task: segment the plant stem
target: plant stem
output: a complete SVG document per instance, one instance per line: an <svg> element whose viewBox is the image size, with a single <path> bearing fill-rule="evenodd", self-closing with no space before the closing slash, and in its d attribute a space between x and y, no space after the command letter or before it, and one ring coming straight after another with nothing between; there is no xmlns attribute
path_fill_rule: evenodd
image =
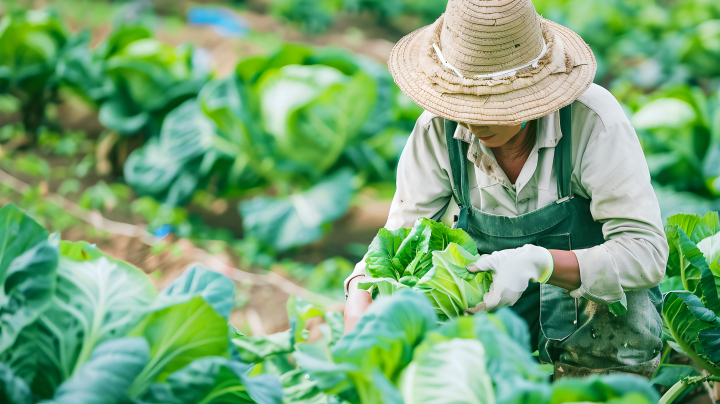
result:
<svg viewBox="0 0 720 404"><path fill-rule="evenodd" d="M689 388L693 387L699 383L704 383L702 382L709 381L720 382L720 376L714 375L703 377L691 377L685 378L679 381L668 390L662 397L657 404L671 404L679 397Z"/></svg>
<svg viewBox="0 0 720 404"><path fill-rule="evenodd" d="M690 387L694 385L685 380L680 380L667 391L661 398L657 404L671 404L686 390Z"/></svg>

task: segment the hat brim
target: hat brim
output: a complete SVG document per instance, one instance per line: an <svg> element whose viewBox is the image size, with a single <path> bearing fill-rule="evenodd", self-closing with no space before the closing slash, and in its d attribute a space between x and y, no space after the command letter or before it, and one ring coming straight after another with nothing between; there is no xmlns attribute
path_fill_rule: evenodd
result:
<svg viewBox="0 0 720 404"><path fill-rule="evenodd" d="M454 121L477 125L515 125L545 116L570 104L584 93L593 82L597 68L594 56L589 46L573 31L559 24L546 20L546 28L562 39L566 52L571 56L575 66L568 72L551 74L530 86L500 94L479 95L441 93L434 89L433 83L421 69L419 63L419 53L424 51L426 35L433 29L432 25L421 28L403 37L393 48L388 63L390 71L396 83L403 92L424 110Z"/></svg>

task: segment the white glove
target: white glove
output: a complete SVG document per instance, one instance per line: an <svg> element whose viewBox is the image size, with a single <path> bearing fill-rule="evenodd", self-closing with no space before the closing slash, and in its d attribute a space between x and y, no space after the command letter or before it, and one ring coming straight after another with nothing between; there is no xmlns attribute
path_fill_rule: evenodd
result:
<svg viewBox="0 0 720 404"><path fill-rule="evenodd" d="M468 264L466 268L472 273L492 271L493 275L493 281L488 291L483 297L483 301L474 308L467 309L468 313L476 313L483 310L492 311L502 307L511 306L518 300L526 289L530 281L534 282L545 283L549 280L553 270L553 258L548 249L529 244L520 248L497 251L491 254L482 256L477 262Z"/></svg>

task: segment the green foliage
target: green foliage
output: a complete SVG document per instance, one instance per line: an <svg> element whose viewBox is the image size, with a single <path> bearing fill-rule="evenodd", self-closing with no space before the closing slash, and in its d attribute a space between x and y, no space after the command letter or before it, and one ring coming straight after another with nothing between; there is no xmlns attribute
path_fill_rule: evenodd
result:
<svg viewBox="0 0 720 404"><path fill-rule="evenodd" d="M99 113L100 122L105 126L126 135L134 134L143 129L147 130L146 135L153 135L159 130L162 119L170 110L189 98L196 96L209 77L207 72L192 63L193 47L185 46L174 48L153 38L150 30L141 26L121 25L112 32L106 42L99 46L98 53L102 55L104 71L112 82L114 90L109 98L102 101Z"/></svg>
<svg viewBox="0 0 720 404"><path fill-rule="evenodd" d="M232 353L228 321L233 295L233 282L223 275L198 266L189 269L158 295L146 275L126 263L111 259L88 243L59 242L36 223L9 204L0 211L2 221L3 253L0 259L0 310L3 320L0 349L0 397L11 403L31 403L45 398L54 403L74 403L79 402L112 403L127 402L131 399L147 402L184 402L186 396L210 402L214 399L241 398L246 402L281 403L279 380L267 377L251 379L246 375L251 366L230 359Z"/></svg>
<svg viewBox="0 0 720 404"><path fill-rule="evenodd" d="M437 403L466 402L506 404L511 403L557 403L574 401L605 402L621 399L625 402L653 403L659 396L645 379L633 376L592 377L587 379L561 381L551 385L547 375L528 351L529 333L524 321L507 308L492 314L483 313L470 317L456 318L441 326L436 323L437 317L425 297L416 292L406 290L392 296L383 298L372 305L353 331L345 335L333 346L328 338L296 344L293 356L300 367L308 373L316 388L350 403Z"/></svg>
<svg viewBox="0 0 720 404"><path fill-rule="evenodd" d="M58 256L56 239L49 240L47 231L11 204L0 209L0 270L0 280L2 287L0 291L0 354L14 344L23 329L34 322L51 304L56 285L54 270L57 264Z"/></svg>
<svg viewBox="0 0 720 404"><path fill-rule="evenodd" d="M281 251L311 243L319 239L328 229L325 225L341 217L349 207L351 198L354 192L352 180L353 174L348 170L341 170L323 180L308 190L298 194L283 198L258 197L250 200L241 202L239 207L243 220L243 228L246 236L256 238L271 246L277 251Z"/></svg>
<svg viewBox="0 0 720 404"><path fill-rule="evenodd" d="M125 178L139 196L149 195L172 206L186 204L202 181L207 180L218 154L210 152L217 134L213 123L203 114L195 100L188 100L170 113L163 122L159 136L149 140L144 147L132 152L125 163L124 170Z"/></svg>
<svg viewBox="0 0 720 404"><path fill-rule="evenodd" d="M312 33L320 33L329 27L332 23L335 14L342 8L343 0L273 0L271 3L271 12L277 16L298 24L300 28L304 31Z"/></svg>
<svg viewBox="0 0 720 404"><path fill-rule="evenodd" d="M456 318L440 326L435 310L424 294L406 290L375 302L352 331L344 335L342 314L324 310L294 296L287 303L290 330L269 336L244 337L227 323L232 306L233 284L227 277L195 265L157 295L144 273L125 263L110 259L91 244L63 242L48 245L55 254L49 273L56 277L48 302L32 322L15 325L18 335L0 348L0 397L12 404L23 404L41 401L51 403L121 403L133 401L148 403L340 403L448 403L466 400L481 403L555 403L579 400L598 402L653 402L657 395L644 380L630 376L600 377L549 384L547 376L528 351L529 335L525 322L506 308L495 313ZM33 221L9 205L0 214L8 219L1 268L18 266L17 261L32 254L49 239ZM318 327L323 337L311 340L308 320L319 317L325 321ZM17 282L12 278L1 278L3 291ZM17 235L26 233L35 241L17 240ZM24 289L22 297L35 295L34 289ZM8 305L2 300L0 310L7 311Z"/></svg>
<svg viewBox="0 0 720 404"><path fill-rule="evenodd" d="M65 51L69 35L68 30L57 14L51 10L14 10L4 16L0 22L0 93L8 92L20 99L24 126L31 131L36 131L45 120L45 106L55 95L57 88L57 79L54 68Z"/></svg>
<svg viewBox="0 0 720 404"><path fill-rule="evenodd" d="M402 289L409 288L423 292L430 300L438 314L444 318L462 315L465 310L480 303L492 280L491 275L485 273L473 274L466 270L466 265L478 260L477 247L469 235L461 229L450 229L441 223L420 217L412 229L380 230L368 249L365 260L369 277L359 283L359 287L366 289L373 288L374 295L385 296L390 295Z"/></svg>
<svg viewBox="0 0 720 404"><path fill-rule="evenodd" d="M288 166L278 168L302 175L306 173L315 176L325 171L336 162L346 143L354 137L367 118L375 99L375 84L368 76L361 73L348 77L332 67L288 65L280 69L267 71L259 78L258 87L262 116L265 129L274 138L278 153L283 160L288 162Z"/></svg>
<svg viewBox="0 0 720 404"><path fill-rule="evenodd" d="M664 295L663 314L670 344L689 356L702 368L706 370L712 375L720 375L720 353L718 341L720 334L720 276L720 222L717 212L710 212L703 216L692 214L679 214L669 218L665 230L670 248L666 277L678 279L677 285L681 284L684 290L670 291ZM691 384L682 385L682 381L677 385L689 387ZM671 284L666 281L665 285Z"/></svg>
<svg viewBox="0 0 720 404"><path fill-rule="evenodd" d="M658 92L653 96L654 100L648 103L638 110L633 117L633 123L639 134L653 179L660 185L678 192L692 193L702 199L684 198L676 202L659 197L664 216L668 216L679 212L703 212L717 205L720 197L720 129L720 99L717 95L707 98L699 88L676 87Z"/></svg>

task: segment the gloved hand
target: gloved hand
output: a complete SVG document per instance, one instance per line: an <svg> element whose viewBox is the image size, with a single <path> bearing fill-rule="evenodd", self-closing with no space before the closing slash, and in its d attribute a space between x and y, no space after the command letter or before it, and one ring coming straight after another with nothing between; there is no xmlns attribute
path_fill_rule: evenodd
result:
<svg viewBox="0 0 720 404"><path fill-rule="evenodd" d="M472 273L491 271L493 275L493 281L488 291L484 296L483 301L474 308L467 309L468 313L476 313L483 310L492 311L499 308L513 305L521 296L526 289L529 281L544 283L548 281L553 271L553 258L548 249L529 244L519 248L497 251L491 254L482 256L477 262L468 264L466 268Z"/></svg>

